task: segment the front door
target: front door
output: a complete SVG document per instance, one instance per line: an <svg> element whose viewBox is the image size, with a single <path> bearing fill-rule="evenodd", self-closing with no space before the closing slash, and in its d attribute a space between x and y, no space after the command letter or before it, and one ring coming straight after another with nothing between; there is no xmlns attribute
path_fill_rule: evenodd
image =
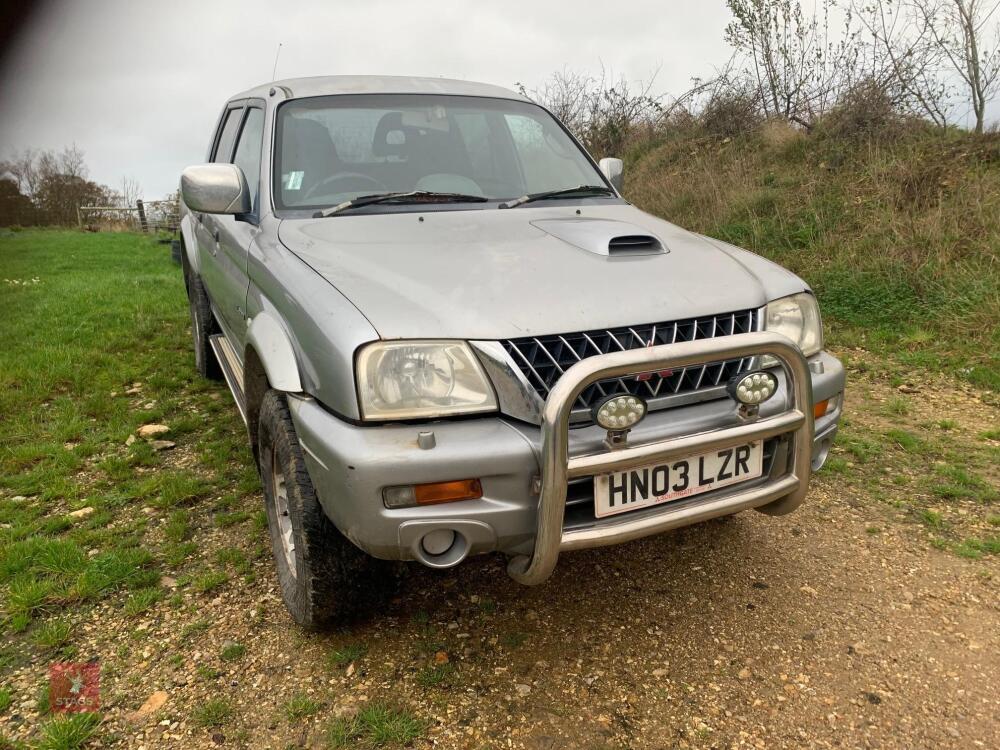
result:
<svg viewBox="0 0 1000 750"><path fill-rule="evenodd" d="M251 200L251 213L245 216L221 215L206 217L206 225L211 225L212 237L216 244L216 252L213 259L219 276L213 301L217 317L240 355L245 344L246 326L246 298L249 285L248 272L248 250L258 233L257 218L259 211L259 185L264 113L261 107L249 103L245 110L230 161L241 168L246 178Z"/></svg>
<svg viewBox="0 0 1000 750"><path fill-rule="evenodd" d="M233 332L226 312L231 306L230 299L234 282L225 254L220 253L221 247L223 217L205 213L196 213L195 218L195 231L199 256L199 267L200 275L211 302L215 317L228 335ZM211 155L211 161L217 163L230 163L245 115L245 104L241 102L229 106L223 116Z"/></svg>
<svg viewBox="0 0 1000 750"><path fill-rule="evenodd" d="M259 231L256 220L259 214L261 148L264 130L264 110L251 102L239 112L235 137L229 144L228 150L222 150L225 143L221 140L214 161L233 163L243 171L250 192L251 212L245 216L217 215L206 215L203 220L212 269L206 283L216 317L238 354L242 355L246 334L246 302L249 279L247 275L247 259L250 246Z"/></svg>

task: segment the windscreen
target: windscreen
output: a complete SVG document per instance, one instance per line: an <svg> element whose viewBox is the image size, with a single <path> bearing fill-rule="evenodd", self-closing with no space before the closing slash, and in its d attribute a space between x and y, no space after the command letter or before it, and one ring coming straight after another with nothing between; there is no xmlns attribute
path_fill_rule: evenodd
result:
<svg viewBox="0 0 1000 750"><path fill-rule="evenodd" d="M278 209L324 208L365 195L399 191L447 192L498 200L585 185L606 185L602 176L566 132L545 110L530 103L479 97L423 95L340 95L293 100L281 106L277 115L274 166L274 196Z"/></svg>

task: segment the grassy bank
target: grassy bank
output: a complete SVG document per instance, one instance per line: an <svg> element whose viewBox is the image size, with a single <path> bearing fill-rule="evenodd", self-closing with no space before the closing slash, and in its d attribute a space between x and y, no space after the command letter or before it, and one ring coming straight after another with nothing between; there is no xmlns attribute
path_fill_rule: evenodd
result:
<svg viewBox="0 0 1000 750"><path fill-rule="evenodd" d="M821 301L829 344L892 354L900 365L949 371L982 388L1000 389L1000 136L947 133L911 126L879 141L819 128L810 135L780 123L767 123L734 139L687 131L643 141L630 155L626 195L639 206L687 228L751 249L797 272L813 286Z"/></svg>

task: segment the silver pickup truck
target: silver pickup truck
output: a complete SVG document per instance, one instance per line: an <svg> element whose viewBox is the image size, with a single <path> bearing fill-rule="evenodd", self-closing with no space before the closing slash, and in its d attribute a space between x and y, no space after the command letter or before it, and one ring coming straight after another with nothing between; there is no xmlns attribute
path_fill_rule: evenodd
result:
<svg viewBox="0 0 1000 750"><path fill-rule="evenodd" d="M296 623L319 629L365 611L387 574L387 560L414 560L436 569L458 565L469 555L499 552L509 557L508 574L527 586L546 582L562 552L614 544L751 508L770 514L787 514L803 501L811 473L823 464L837 430L845 381L843 366L824 350L818 303L803 280L755 254L680 228L636 209L621 197L622 161L608 157L597 164L558 120L542 107L503 87L432 78L322 77L273 82L237 95L224 106L204 164L187 168L181 177L183 265L191 312L196 366L207 377L224 377L244 418L259 468L282 596Z"/></svg>

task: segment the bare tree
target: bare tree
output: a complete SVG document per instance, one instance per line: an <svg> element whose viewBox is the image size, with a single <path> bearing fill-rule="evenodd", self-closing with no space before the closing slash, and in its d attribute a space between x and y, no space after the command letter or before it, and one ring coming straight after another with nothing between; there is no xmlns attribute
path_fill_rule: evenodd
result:
<svg viewBox="0 0 1000 750"><path fill-rule="evenodd" d="M866 83L880 88L888 100L901 110L930 119L936 126L943 127L948 124L952 88L941 74L943 53L934 40L931 26L926 18L891 0L852 0L846 9L853 14L868 34L868 43L858 43L861 54L861 66L866 72Z"/></svg>
<svg viewBox="0 0 1000 750"><path fill-rule="evenodd" d="M29 200L34 209L31 217L33 222L47 224L72 225L77 223L77 208L86 204L106 204L115 198L115 194L108 188L86 179L88 172L83 151L74 145L58 151L25 149L0 165L0 174L10 175L9 185L4 189L11 201L22 203L17 194ZM16 192L10 190L12 185Z"/></svg>
<svg viewBox="0 0 1000 750"><path fill-rule="evenodd" d="M805 23L800 3L787 0L726 0L734 19L726 28L726 39L735 48L747 54L757 82L760 100L766 116L780 116L799 122L804 108L803 93L811 76L810 66L816 34L815 26Z"/></svg>
<svg viewBox="0 0 1000 750"><path fill-rule="evenodd" d="M765 117L760 88L755 77L744 71L723 70L714 78L704 84L695 94L693 105L695 115L702 128L711 134L728 137L734 137L752 130L759 125Z"/></svg>
<svg viewBox="0 0 1000 750"><path fill-rule="evenodd" d="M529 91L523 84L517 84L519 91L525 96L546 106L594 153L600 155L621 154L632 135L641 127L655 125L667 111L662 102L663 97L652 93L655 81L655 73L645 80L632 84L623 77L613 78L603 68L599 77L564 70L555 74L540 87Z"/></svg>
<svg viewBox="0 0 1000 750"><path fill-rule="evenodd" d="M985 109L1000 85L1000 36L995 31L988 40L989 25L1000 6L1000 2L987 3L982 0L911 0L911 6L927 26L936 44L967 90L976 122L974 131L982 134L985 124Z"/></svg>
<svg viewBox="0 0 1000 750"><path fill-rule="evenodd" d="M820 0L814 13L806 15L799 0L726 0L734 19L726 28L726 41L746 56L751 74L756 82L764 114L769 117L782 117L810 129L814 120L830 108L840 95L852 88L860 77L857 72L859 53L857 42L859 31L854 27L851 14L847 12L843 29L837 41L831 41L830 11L836 7L835 0Z"/></svg>
<svg viewBox="0 0 1000 750"><path fill-rule="evenodd" d="M37 190L39 177L37 166L39 152L35 149L26 148L0 164L0 171L11 176L17 184L19 192L29 197L33 196Z"/></svg>
<svg viewBox="0 0 1000 750"><path fill-rule="evenodd" d="M580 134L586 124L588 113L588 102L595 85L595 79L588 75L566 69L555 73L539 87L528 91L523 84L517 82L516 86L521 94L544 105L549 110L574 133Z"/></svg>
<svg viewBox="0 0 1000 750"><path fill-rule="evenodd" d="M88 173L83 152L75 145L64 147L61 152L47 151L42 151L37 154L36 170L39 181L55 175L82 180L86 178Z"/></svg>
<svg viewBox="0 0 1000 750"><path fill-rule="evenodd" d="M136 201L142 199L143 195L141 186L135 178L123 177L120 191L118 195L118 202L120 207L125 208L135 207Z"/></svg>
<svg viewBox="0 0 1000 750"><path fill-rule="evenodd" d="M631 85L623 76L614 81L604 69L587 103L587 121L583 133L583 140L593 152L601 156L615 156L623 154L627 144L638 128L655 125L664 115L663 97L652 93L656 77L655 73L645 80Z"/></svg>

